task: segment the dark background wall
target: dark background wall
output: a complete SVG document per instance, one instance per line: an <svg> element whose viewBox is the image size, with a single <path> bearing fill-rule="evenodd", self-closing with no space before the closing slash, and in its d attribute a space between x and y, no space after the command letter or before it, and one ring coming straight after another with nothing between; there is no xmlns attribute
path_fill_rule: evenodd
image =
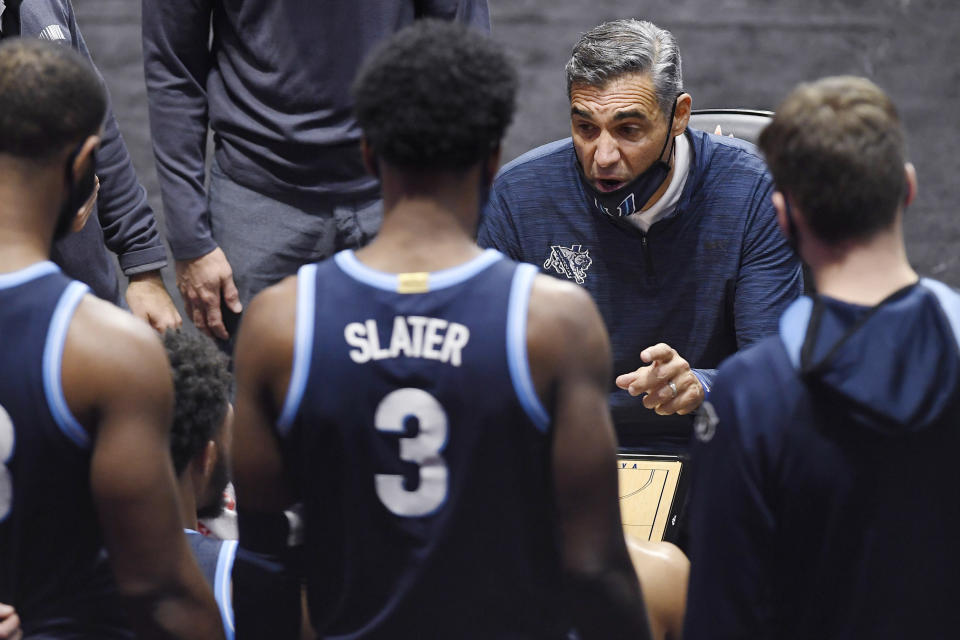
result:
<svg viewBox="0 0 960 640"><path fill-rule="evenodd" d="M907 132L911 159L918 168L920 195L907 214L906 229L910 258L921 272L960 287L960 226L954 213L960 158L955 152L960 96L960 4L954 0L680 0L649 2L618 0L490 0L495 36L512 54L520 67L522 80L518 114L505 142L505 161L537 145L568 135L568 113L562 69L577 36L597 23L622 16L650 19L676 34L683 57L685 84L697 107L744 107L772 109L795 83L827 75L852 74L868 76L889 92L899 107ZM162 215L149 138L140 46L140 5L136 0L74 0L83 34L109 86L120 125L155 210Z"/></svg>

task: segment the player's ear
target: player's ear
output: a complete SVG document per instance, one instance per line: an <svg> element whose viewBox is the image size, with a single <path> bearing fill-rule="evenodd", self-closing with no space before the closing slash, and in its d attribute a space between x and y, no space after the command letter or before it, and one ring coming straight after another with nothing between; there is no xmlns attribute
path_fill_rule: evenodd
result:
<svg viewBox="0 0 960 640"><path fill-rule="evenodd" d="M906 162L904 168L907 188L907 192L904 199L904 207L909 206L913 201L917 195L918 187L916 170L913 164L909 162Z"/></svg>
<svg viewBox="0 0 960 640"><path fill-rule="evenodd" d="M71 232L77 233L83 230L95 208L96 199L100 187L99 178L95 176L94 191L90 198L79 210L71 226Z"/></svg>
<svg viewBox="0 0 960 640"><path fill-rule="evenodd" d="M364 164L367 171L373 176L379 179L380 175L378 159L376 154L372 147L367 140L366 136L362 136L361 141L361 151Z"/></svg>
<svg viewBox="0 0 960 640"><path fill-rule="evenodd" d="M91 135L86 138L74 156L71 169L72 173L72 180L73 184L77 184L87 171L89 163L95 163L95 152L101 143L101 139L99 135Z"/></svg>
<svg viewBox="0 0 960 640"><path fill-rule="evenodd" d="M786 202L784 194L779 191L774 191L771 196L771 200L776 212L777 222L781 232L786 238L790 239L793 230L786 209Z"/></svg>
<svg viewBox="0 0 960 640"><path fill-rule="evenodd" d="M216 442L213 440L208 440L202 452L202 468L203 476L205 480L210 478L216 465L219 454L218 448Z"/></svg>

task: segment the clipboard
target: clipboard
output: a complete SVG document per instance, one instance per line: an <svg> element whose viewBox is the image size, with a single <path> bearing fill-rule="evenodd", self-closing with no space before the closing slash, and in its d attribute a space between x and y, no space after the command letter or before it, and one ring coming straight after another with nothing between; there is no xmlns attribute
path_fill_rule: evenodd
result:
<svg viewBox="0 0 960 640"><path fill-rule="evenodd" d="M679 532L680 517L685 501L688 476L684 473L685 459L678 456L646 454L618 453L617 460L620 508L624 532L632 537L655 542L665 540L675 542Z"/></svg>

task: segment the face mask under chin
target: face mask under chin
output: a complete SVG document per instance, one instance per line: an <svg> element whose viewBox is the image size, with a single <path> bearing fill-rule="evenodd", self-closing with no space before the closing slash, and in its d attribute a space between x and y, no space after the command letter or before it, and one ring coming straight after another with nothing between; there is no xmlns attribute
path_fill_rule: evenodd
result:
<svg viewBox="0 0 960 640"><path fill-rule="evenodd" d="M667 178L671 168L667 162L658 159L653 165L629 183L612 192L603 192L595 188L586 177L578 160L577 167L581 180L593 200L593 204L600 212L612 217L622 217L631 215L638 212L643 205L653 196Z"/></svg>

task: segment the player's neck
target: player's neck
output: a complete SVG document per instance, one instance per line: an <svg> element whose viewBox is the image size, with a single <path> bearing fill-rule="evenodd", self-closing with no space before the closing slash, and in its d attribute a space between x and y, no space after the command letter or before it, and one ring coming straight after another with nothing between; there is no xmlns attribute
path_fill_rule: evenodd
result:
<svg viewBox="0 0 960 640"><path fill-rule="evenodd" d="M881 233L866 241L838 248L816 247L808 258L817 291L824 295L847 302L864 305L875 305L892 293L917 281L918 275L909 264L900 226L895 224L895 229Z"/></svg>
<svg viewBox="0 0 960 640"><path fill-rule="evenodd" d="M191 478L191 474L188 469L178 477L178 484L181 520L181 526L188 529L197 530L198 524L195 488Z"/></svg>
<svg viewBox="0 0 960 640"><path fill-rule="evenodd" d="M33 175L27 176L19 169L11 169L10 164L16 161L4 156L0 161L0 272L9 272L18 270L40 261L49 259L52 232L57 204L56 199L62 190L62 177L58 182L50 173L39 170Z"/></svg>
<svg viewBox="0 0 960 640"><path fill-rule="evenodd" d="M436 176L427 178L425 182L414 182L407 176L395 181L386 175L383 182L384 204L384 220L378 235L369 246L357 252L357 257L370 267L389 272L435 271L459 265L481 253L474 240L479 210L479 176L471 171L455 179L445 174L440 180Z"/></svg>

